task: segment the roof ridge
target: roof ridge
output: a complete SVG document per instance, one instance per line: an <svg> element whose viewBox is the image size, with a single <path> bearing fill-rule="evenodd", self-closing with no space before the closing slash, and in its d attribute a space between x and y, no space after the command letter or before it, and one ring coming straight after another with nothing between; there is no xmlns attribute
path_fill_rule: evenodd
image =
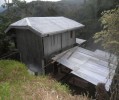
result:
<svg viewBox="0 0 119 100"><path fill-rule="evenodd" d="M15 28L22 28L20 29L24 28L33 30L39 34L43 37L50 34L50 35L52 34L56 34L72 30L75 30L84 26L85 25L83 25L79 23L74 20L72 20L68 18L61 16L60 17L58 16L56 17L27 17L20 20L10 25L9 26L6 31L7 33L10 29Z"/></svg>
<svg viewBox="0 0 119 100"><path fill-rule="evenodd" d="M28 18L29 17L25 18L26 22L27 22L28 26L32 27L32 26Z"/></svg>

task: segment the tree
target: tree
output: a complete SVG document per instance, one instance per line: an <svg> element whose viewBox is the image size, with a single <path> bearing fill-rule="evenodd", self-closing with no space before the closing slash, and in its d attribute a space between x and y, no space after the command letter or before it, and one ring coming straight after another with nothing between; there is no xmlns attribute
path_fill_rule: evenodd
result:
<svg viewBox="0 0 119 100"><path fill-rule="evenodd" d="M111 10L105 11L102 13L102 16L100 20L102 24L102 28L103 28L101 32L96 33L94 37L96 39L96 43L97 42L101 41L102 42L102 46L111 53L118 55L119 55L119 8L116 8Z"/></svg>
<svg viewBox="0 0 119 100"><path fill-rule="evenodd" d="M4 31L10 23L9 19L6 17L1 15L0 18L0 55L4 53L5 52L9 51L9 46L10 46L8 37L6 35L4 32Z"/></svg>
<svg viewBox="0 0 119 100"><path fill-rule="evenodd" d="M95 34L94 39L95 37L95 42L102 42L102 46L112 54L115 54L117 57L117 63L118 61L117 68L115 73L115 77L114 77L111 91L111 95L110 100L119 100L119 7L116 8L111 10L105 11L102 13L102 16L100 20L102 24L102 31Z"/></svg>
<svg viewBox="0 0 119 100"><path fill-rule="evenodd" d="M21 19L21 16L18 16L17 11L18 13L18 9L21 9L19 11L26 8L26 2L24 1L21 2L20 0L13 0L13 1L11 4L9 1L5 0L5 4L2 6L6 8L6 11L0 14L0 56L3 55L3 54L8 52L11 51L11 47L13 46L13 43L11 43L10 37L4 32L9 25L14 22L18 20L19 19ZM24 16L28 14L27 12L28 11L24 12L25 15Z"/></svg>

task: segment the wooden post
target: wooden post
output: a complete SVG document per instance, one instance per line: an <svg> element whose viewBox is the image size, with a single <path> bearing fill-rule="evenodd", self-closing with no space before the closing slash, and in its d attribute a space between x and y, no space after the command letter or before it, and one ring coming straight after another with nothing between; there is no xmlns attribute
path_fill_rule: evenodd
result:
<svg viewBox="0 0 119 100"><path fill-rule="evenodd" d="M44 60L42 60L42 74L45 75L45 69L44 64Z"/></svg>
<svg viewBox="0 0 119 100"><path fill-rule="evenodd" d="M56 61L53 65L53 73L55 76L58 72L58 67Z"/></svg>

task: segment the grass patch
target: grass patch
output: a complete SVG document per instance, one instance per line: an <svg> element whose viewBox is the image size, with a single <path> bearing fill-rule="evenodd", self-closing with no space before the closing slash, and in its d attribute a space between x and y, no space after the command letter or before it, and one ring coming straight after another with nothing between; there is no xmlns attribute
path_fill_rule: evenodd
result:
<svg viewBox="0 0 119 100"><path fill-rule="evenodd" d="M25 78L29 76L29 75L25 66L25 65L16 61L8 60L1 60L0 63L0 74L1 78L0 76L0 82L11 82L9 83L13 82L13 83L17 81L23 81L24 79Z"/></svg>
<svg viewBox="0 0 119 100"><path fill-rule="evenodd" d="M88 98L87 97L79 96L72 96L70 93L69 87L67 85L63 85L54 80L49 76L40 76L36 77L29 74L25 65L17 61L9 60L0 60L0 100L88 100Z"/></svg>
<svg viewBox="0 0 119 100"><path fill-rule="evenodd" d="M5 82L6 83L1 83L0 86L0 94L1 100L6 100L10 98L10 87L9 83Z"/></svg>

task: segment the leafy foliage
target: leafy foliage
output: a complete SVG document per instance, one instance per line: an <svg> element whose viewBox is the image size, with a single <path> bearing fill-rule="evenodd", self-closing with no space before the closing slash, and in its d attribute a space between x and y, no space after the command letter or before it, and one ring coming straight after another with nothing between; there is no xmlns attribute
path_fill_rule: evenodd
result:
<svg viewBox="0 0 119 100"><path fill-rule="evenodd" d="M12 43L13 44L9 36L4 32L10 24L14 22L15 21L16 21L22 17L23 16L18 16L18 14L16 14L18 11L18 9L22 8L23 11L24 8L26 3L24 2L19 1L21 0L13 0L13 2L14 3L10 4L7 3L3 6L7 8L6 11L0 14L0 56L5 53L9 51L11 51L12 47ZM17 10L15 9L14 8L15 5L17 8Z"/></svg>
<svg viewBox="0 0 119 100"><path fill-rule="evenodd" d="M119 98L118 92L119 88L118 85L119 87L119 76L118 78L119 74L119 7L116 8L111 10L105 11L102 13L102 16L100 20L102 24L102 31L95 34L94 39L95 37L95 42L102 42L102 46L111 53L115 54L117 57L117 63L118 61L117 70L116 68L114 79L112 85L111 91L111 95L110 100L118 100Z"/></svg>
<svg viewBox="0 0 119 100"><path fill-rule="evenodd" d="M10 46L8 37L6 37L6 34L4 32L5 30L11 22L10 22L8 17L4 16L1 15L0 18L0 55L5 52L9 51L9 44Z"/></svg>
<svg viewBox="0 0 119 100"><path fill-rule="evenodd" d="M101 41L104 48L117 55L119 55L119 8L116 8L111 10L105 11L102 13L102 16L100 20L102 24L103 30L100 32L96 33L94 37L96 39L96 43L97 42Z"/></svg>

